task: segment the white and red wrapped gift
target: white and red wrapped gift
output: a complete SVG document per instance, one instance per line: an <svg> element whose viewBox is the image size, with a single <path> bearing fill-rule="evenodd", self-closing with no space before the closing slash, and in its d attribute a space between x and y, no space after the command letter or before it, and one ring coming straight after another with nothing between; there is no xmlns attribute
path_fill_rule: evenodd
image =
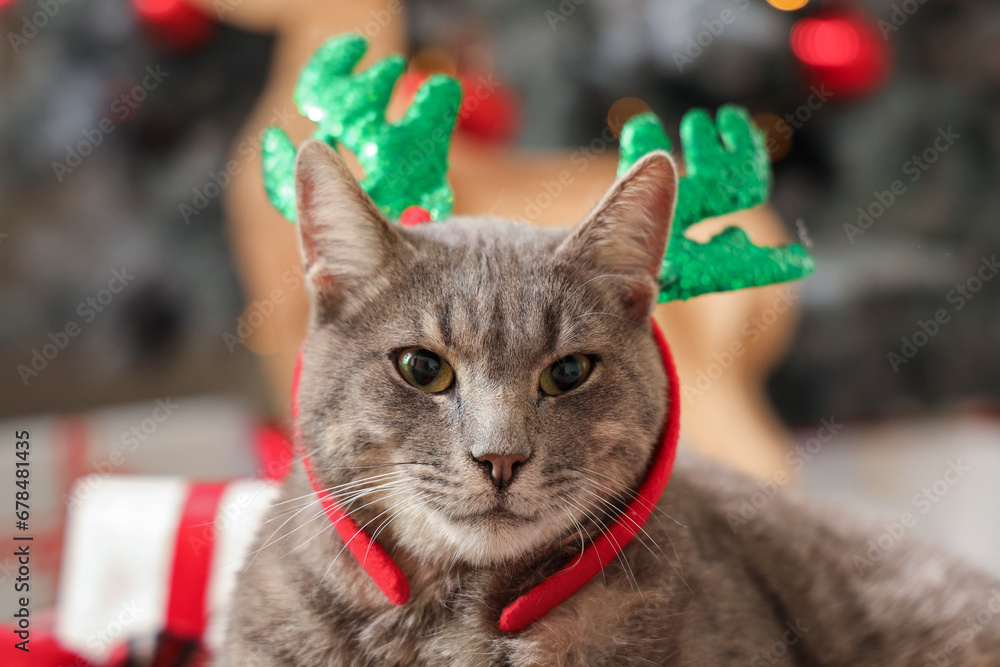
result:
<svg viewBox="0 0 1000 667"><path fill-rule="evenodd" d="M169 476L110 475L79 478L72 492L80 499L69 508L54 624L50 631L35 625L31 631L28 653L13 648L14 641L5 642L3 665L42 667L123 667L140 664L156 667L190 667L203 664L222 644L230 595L265 510L274 497L290 459L287 442L277 431L263 430L257 440L266 477L207 482Z"/></svg>
<svg viewBox="0 0 1000 667"><path fill-rule="evenodd" d="M0 431L9 434L28 431L31 439L30 534L33 538L31 568L31 601L38 610L52 605L56 594L69 510L86 497L89 486L76 483L89 475L91 484L116 475L164 475L224 479L254 475L259 467L254 447L260 445L258 416L241 400L213 396L190 396L159 399L103 408L80 414L42 414L0 422ZM8 548L0 554L0 623L9 623L17 605L11 592L17 564ZM21 532L15 529L15 503L0 503L0 541L9 546ZM0 480L14 480L15 456L0 456Z"/></svg>

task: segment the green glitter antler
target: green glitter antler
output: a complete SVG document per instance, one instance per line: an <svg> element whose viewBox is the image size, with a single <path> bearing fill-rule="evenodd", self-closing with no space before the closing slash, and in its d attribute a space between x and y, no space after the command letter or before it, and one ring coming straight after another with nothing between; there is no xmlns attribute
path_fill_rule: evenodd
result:
<svg viewBox="0 0 1000 667"><path fill-rule="evenodd" d="M695 109L682 119L680 132L687 174L680 181L675 216L660 278L660 302L688 299L702 294L760 286L802 278L814 271L814 261L804 248L797 244L775 247L755 246L741 228L729 226L706 243L700 243L686 237L687 230L700 221L759 205L767 201L771 178L769 157L764 145L764 135L754 128L747 111L737 106L723 106L718 113L718 131L706 112ZM657 117L649 112L629 119L621 133L619 176L644 155L657 148L670 152L671 146Z"/></svg>
<svg viewBox="0 0 1000 667"><path fill-rule="evenodd" d="M398 55L384 58L362 72L352 73L368 49L367 39L359 35L351 34L333 38L317 51L301 73L295 92L295 100L301 113L318 124L313 136L336 147L338 141L353 152L366 174L360 184L389 219L398 219L405 207L416 205L426 209L434 220L449 217L453 204L453 194L446 178L448 145L461 100L460 84L454 79L443 75L432 76L417 92L406 114L398 122L388 123L385 114L393 87L405 69L405 59ZM271 203L289 220L295 221L294 166L296 147L282 129L270 126L264 133L262 155L265 186Z"/></svg>

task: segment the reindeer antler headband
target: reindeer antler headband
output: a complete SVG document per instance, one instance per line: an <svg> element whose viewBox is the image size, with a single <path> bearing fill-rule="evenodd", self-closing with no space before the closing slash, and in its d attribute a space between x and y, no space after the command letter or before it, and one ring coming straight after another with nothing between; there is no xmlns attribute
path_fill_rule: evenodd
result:
<svg viewBox="0 0 1000 667"><path fill-rule="evenodd" d="M402 55L386 57L360 73L353 72L367 50L367 40L359 35L344 35L331 39L316 52L301 74L294 96L300 112L318 124L313 136L336 147L339 142L354 154L367 174L360 184L389 219L398 220L411 205L424 209L434 221L450 217L454 197L447 180L447 152L461 101L461 87L454 78L434 74L418 91L403 118L390 123L385 115L393 88L406 66ZM771 247L753 245L742 228L728 227L703 244L687 237L686 230L701 221L766 203L771 181L770 163L762 133L754 127L745 109L733 105L720 108L715 124L704 110L693 110L682 118L680 130L686 173L680 180L675 216L661 275L659 301L685 300L703 294L753 287L804 278L814 270L813 258L799 244ZM288 220L295 220L294 167L296 147L281 128L271 127L265 131L263 149L264 180L270 201ZM630 118L621 131L619 175L645 154L655 149L672 150L659 119L650 112Z"/></svg>
<svg viewBox="0 0 1000 667"><path fill-rule="evenodd" d="M365 39L351 34L330 40L314 55L302 74L294 96L302 113L318 123L314 136L336 147L338 141L352 151L367 173L361 185L389 218L407 222L415 208L423 220L448 218L454 198L446 178L448 145L461 100L460 84L447 76L432 76L418 91L407 113L398 122L388 123L385 114L393 86L404 70L404 60L398 56L383 59L361 73L352 73L368 47ZM685 231L701 220L761 204L766 201L770 180L769 162L761 134L753 128L745 110L727 106L719 111L717 128L703 111L690 112L682 121L681 134L688 175L681 179L675 217L660 279L660 301L691 298L700 294L763 285L803 277L813 270L812 258L798 245L771 248L754 246L742 230L730 227L703 244L687 238ZM645 478L622 514L574 560L507 605L498 618L499 629L514 633L541 618L585 585L628 545L658 502L672 471L680 425L679 383L667 343L653 320L651 325L668 380L668 411L658 446ZM312 463L295 433L311 485L333 526L372 580L394 606L408 603L411 583L386 549L358 525L313 473ZM271 202L291 221L295 214L294 169L296 147L282 130L270 127L265 134L263 157L265 182ZM626 122L621 135L620 174L648 151L671 147L656 116L645 113ZM297 388L302 365L301 354L293 383L293 416L297 422Z"/></svg>

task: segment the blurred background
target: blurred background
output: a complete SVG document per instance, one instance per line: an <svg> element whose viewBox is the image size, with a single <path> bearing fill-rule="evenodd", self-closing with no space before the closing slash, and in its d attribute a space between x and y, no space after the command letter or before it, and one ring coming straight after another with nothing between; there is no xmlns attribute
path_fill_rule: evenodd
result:
<svg viewBox="0 0 1000 667"><path fill-rule="evenodd" d="M791 237L809 244L819 270L797 288L800 321L766 388L780 417L793 428L802 460L802 486L817 497L840 501L869 516L894 520L907 511L917 514L916 531L1000 574L999 493L994 480L1000 472L1000 279L1000 187L1000 4L986 0L543 0L403 1L409 55L429 68L492 74L504 84L460 130L489 145L568 150L590 147L612 120L648 107L658 113L676 144L680 115L692 108L744 104L767 135L775 176L771 202ZM216 0L197 10L179 0L0 0L0 256L0 414L5 452L13 430L31 429L35 457L36 529L45 546L38 603L53 601L72 481L94 471L222 478L256 470L260 426L276 416L258 347L230 343L248 309L227 232L224 203L235 157L259 153L259 140L244 127L274 65L276 37L227 25L241 0ZM769 325L748 320L743 337Z"/></svg>

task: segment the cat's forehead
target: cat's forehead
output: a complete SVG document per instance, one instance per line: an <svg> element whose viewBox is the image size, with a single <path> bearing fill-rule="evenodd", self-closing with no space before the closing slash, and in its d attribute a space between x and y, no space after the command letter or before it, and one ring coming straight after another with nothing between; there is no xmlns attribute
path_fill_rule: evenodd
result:
<svg viewBox="0 0 1000 667"><path fill-rule="evenodd" d="M486 218L456 218L444 223L427 224L401 231L414 250L394 270L393 286L368 304L365 332L355 331L359 336L384 335L458 353L515 356L547 355L560 350L575 351L583 341L608 337L607 324L584 316L588 311L601 310L593 289L583 288L589 274L584 270L576 270L557 258L557 248L570 232L569 228L545 228Z"/></svg>
<svg viewBox="0 0 1000 667"><path fill-rule="evenodd" d="M439 224L428 224L408 231L407 237L414 249L407 258L405 269L414 277L416 286L440 292L442 300L501 301L538 302L559 295L552 291L552 281L566 280L565 271L557 265L556 249L569 231L565 229L545 229L509 221L478 218L458 218Z"/></svg>
<svg viewBox="0 0 1000 667"><path fill-rule="evenodd" d="M409 264L414 278L401 306L410 306L410 319L422 335L448 349L487 349L511 353L556 346L573 280L557 265L555 250L568 233L568 229L546 229L500 220L477 218L459 218L440 224L422 226L408 235L415 251Z"/></svg>
<svg viewBox="0 0 1000 667"><path fill-rule="evenodd" d="M510 220L485 217L456 217L442 223L420 225L416 227L402 229L402 233L415 247L417 257L445 253L453 259L455 265L465 264L467 269L475 270L479 260L490 260L529 267L535 266L538 260L550 260L554 257L556 248L570 232L570 228L554 227L541 227Z"/></svg>

